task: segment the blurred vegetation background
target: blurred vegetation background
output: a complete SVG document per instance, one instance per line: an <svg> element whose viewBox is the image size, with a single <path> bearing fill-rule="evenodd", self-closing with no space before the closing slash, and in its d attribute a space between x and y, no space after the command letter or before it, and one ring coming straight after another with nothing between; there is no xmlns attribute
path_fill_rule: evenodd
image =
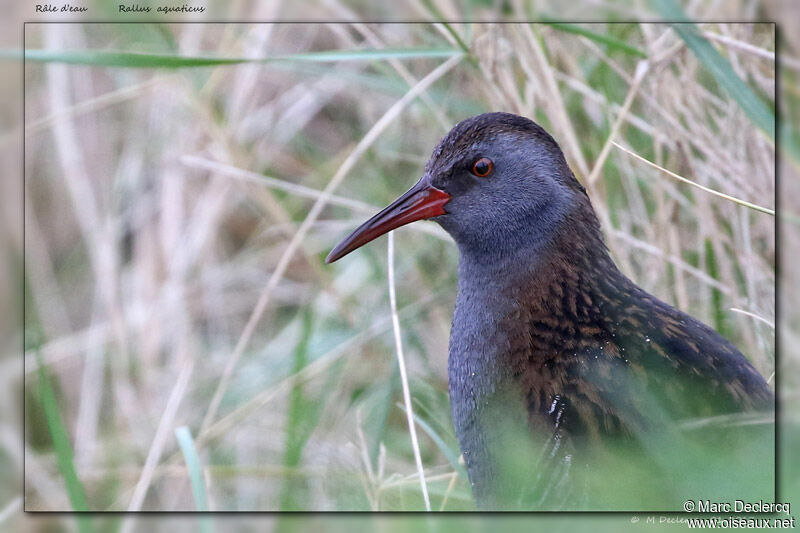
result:
<svg viewBox="0 0 800 533"><path fill-rule="evenodd" d="M623 270L645 288L715 327L738 346L767 378L774 378L775 219L686 185L633 157L609 140L698 184L775 209L774 143L762 121L775 109L775 32L772 24L700 23L700 33L748 89L743 95L716 74L714 59L668 26L659 24L256 24L27 25L26 48L49 51L25 68L26 509L31 510L195 510L359 509L420 510L422 503L402 402L388 302L385 238L329 268L321 260L338 239L417 180L433 145L456 121L483 111L505 110L533 117L555 136L602 216L609 247ZM423 460L434 509L472 509L468 486L458 470L446 394L446 347L455 289L456 249L433 223L396 232L398 307ZM499 9L480 3L463 10L444 1L405 5L409 18L488 18L491 13L534 20L552 12L539 5L512 4ZM604 19L653 18L670 6L605 6ZM231 65L174 67L166 56L257 59ZM142 58L78 55L76 49L158 54L145 69L131 63ZM329 16L357 20L355 13L333 1L319 7ZM796 100L797 61L790 59L783 82ZM687 16L729 15L736 12L704 12L688 5ZM338 50L337 57L298 55Z"/></svg>
<svg viewBox="0 0 800 533"><path fill-rule="evenodd" d="M29 25L26 36L26 180L27 509L66 510L81 504L92 510L188 510L202 504L216 510L420 510L420 491L403 410L388 307L386 249L378 243L329 268L322 265L324 254L349 230L416 181L433 146L458 120L488 110L505 110L535 118L559 140L573 168L590 189L616 261L641 286L714 326L741 348L768 379L774 372L774 217L686 186L628 154L627 149L698 184L773 209L775 189L771 112L774 102L774 27L770 24L706 24L699 29L700 43L716 42L720 51L709 59L669 26L656 24L463 24ZM467 480L459 471L446 391L447 340L455 289L457 252L443 232L431 225L399 231L396 256L398 305L428 485L435 509L472 509ZM199 451L195 494L175 430L182 426ZM208 67L200 57L277 59ZM729 79L713 77L720 65L736 73ZM166 55L188 57L178 70ZM750 91L738 102L736 81ZM135 52L141 55L102 55L103 51Z"/></svg>

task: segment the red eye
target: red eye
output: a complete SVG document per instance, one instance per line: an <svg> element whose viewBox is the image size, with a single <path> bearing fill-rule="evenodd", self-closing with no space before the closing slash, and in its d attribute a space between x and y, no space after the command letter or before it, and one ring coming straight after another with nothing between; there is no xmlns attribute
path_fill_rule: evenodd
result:
<svg viewBox="0 0 800 533"><path fill-rule="evenodd" d="M483 157L475 161L472 168L472 173L479 177L485 177L492 173L493 167L493 162L489 158Z"/></svg>

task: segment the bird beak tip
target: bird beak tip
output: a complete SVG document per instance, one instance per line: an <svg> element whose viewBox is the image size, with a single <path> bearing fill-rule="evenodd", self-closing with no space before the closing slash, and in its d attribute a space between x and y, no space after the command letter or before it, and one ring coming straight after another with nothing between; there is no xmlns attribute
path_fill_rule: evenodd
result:
<svg viewBox="0 0 800 533"><path fill-rule="evenodd" d="M332 263L370 241L396 228L417 220L426 219L445 214L443 207L451 198L449 194L430 185L427 180L422 179L417 184L395 201L363 224L348 237L334 248L325 259L326 264Z"/></svg>

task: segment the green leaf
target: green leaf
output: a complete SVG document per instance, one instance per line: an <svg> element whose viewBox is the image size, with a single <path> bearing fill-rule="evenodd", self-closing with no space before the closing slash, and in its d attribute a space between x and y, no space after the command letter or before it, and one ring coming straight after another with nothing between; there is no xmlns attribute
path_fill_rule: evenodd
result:
<svg viewBox="0 0 800 533"><path fill-rule="evenodd" d="M69 499L73 510L85 512L89 510L83 485L78 477L74 463L73 452L66 429L64 425L56 396L44 363L39 352L36 350L38 381L38 395L44 411L48 428L52 438L59 470L65 482ZM83 517L79 522L79 528L82 532L91 531L91 523Z"/></svg>
<svg viewBox="0 0 800 533"><path fill-rule="evenodd" d="M184 56L175 55L101 50L51 50L33 49L25 50L24 56L26 61L62 63L93 66L135 68L179 68L220 66L251 63L292 62L329 62L352 61L372 61L392 59L445 58L464 54L461 50L450 48L412 48L408 49L376 49L348 51L334 50L287 55L280 55L261 58L239 58ZM12 51L1 51L0 56L11 55Z"/></svg>
<svg viewBox="0 0 800 533"><path fill-rule="evenodd" d="M196 507L198 511L209 511L208 507L206 491L203 475L203 468L195 447L190 431L186 426L182 426L175 429L175 434L177 439L186 463Z"/></svg>
<svg viewBox="0 0 800 533"><path fill-rule="evenodd" d="M430 437L439 448L448 460L453 468L459 475L463 479L468 479L467 474L464 468L458 461L458 454L451 449L445 442L443 438L425 421L414 412L413 416L416 422ZM405 413L405 406L401 404L396 404L402 409Z"/></svg>
<svg viewBox="0 0 800 533"><path fill-rule="evenodd" d="M784 152L792 159L797 169L800 162L800 135L795 127L787 121L782 121L780 125L779 134L779 140L781 148L785 150Z"/></svg>
<svg viewBox="0 0 800 533"><path fill-rule="evenodd" d="M302 382L298 380L294 384L290 392L286 420L284 459L284 466L288 472L293 472L300 464L303 450L313 429L317 413L314 408L313 402L305 395ZM293 352L292 374L297 374L308 365L308 353L309 341L313 332L313 312L311 307L307 307L302 313L302 323L299 341ZM291 474L285 478L281 493L279 510L284 511L298 511L303 510L303 497L306 492L305 483Z"/></svg>
<svg viewBox="0 0 800 533"><path fill-rule="evenodd" d="M700 32L699 28L689 19L675 0L652 0L658 10L665 19L682 22L671 22L671 27L683 39L687 46L710 72L717 82L728 92L754 124L765 132L771 140L775 140L775 115L746 83L738 77L729 63Z"/></svg>
<svg viewBox="0 0 800 533"><path fill-rule="evenodd" d="M543 23L557 30L569 33L580 35L594 41L605 45L611 49L616 49L629 54L643 58L649 57L646 52L638 48L610 36L591 31L579 25L557 22L546 19Z"/></svg>

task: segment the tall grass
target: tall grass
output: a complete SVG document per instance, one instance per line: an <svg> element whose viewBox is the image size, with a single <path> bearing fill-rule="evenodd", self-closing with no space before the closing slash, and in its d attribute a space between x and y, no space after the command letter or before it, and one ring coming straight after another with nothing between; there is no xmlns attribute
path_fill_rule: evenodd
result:
<svg viewBox="0 0 800 533"><path fill-rule="evenodd" d="M457 121L482 111L505 110L535 118L559 141L573 170L587 185L614 257L624 272L654 294L724 331L766 377L774 373L775 302L775 173L769 121L774 107L774 28L769 24L704 23L694 27L654 24L567 24L549 19L545 24L152 25L153 31L127 31L111 25L27 25L26 54L27 331L42 336L41 364L33 351L26 355L26 387L37 387L40 369L47 370L89 509L336 510L421 510L426 507L415 458L418 452L432 509L461 510L474 508L450 421L446 376L447 339L455 292L456 249L437 226L425 223L399 231L395 237L394 278L398 327L393 329L385 248L378 242L329 267L321 262L331 247L375 209L389 202L418 178L434 144ZM27 413L27 510L69 510L60 455L42 434L48 416L36 407ZM414 15L449 10L449 3L420 2ZM395 330L405 355L407 380L397 371ZM345 8L329 2L327 9L351 18ZM536 17L515 3L514 15ZM413 447L408 421L419 430ZM675 181L664 169L691 183Z"/></svg>

